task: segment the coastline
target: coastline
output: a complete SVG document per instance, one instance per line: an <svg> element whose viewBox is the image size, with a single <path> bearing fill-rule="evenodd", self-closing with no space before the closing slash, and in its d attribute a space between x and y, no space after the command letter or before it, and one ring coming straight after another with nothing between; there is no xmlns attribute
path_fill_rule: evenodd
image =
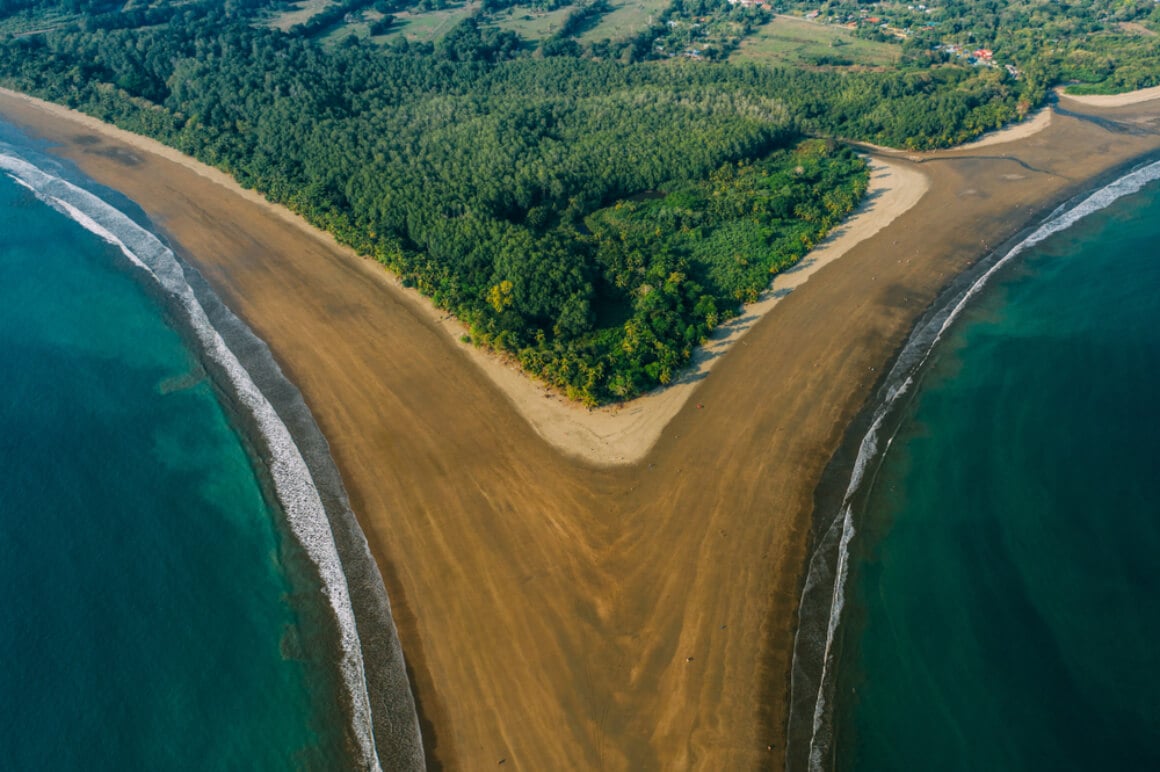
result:
<svg viewBox="0 0 1160 772"><path fill-rule="evenodd" d="M846 431L846 435L826 469L816 495L814 526L817 538L803 586L793 665L787 769L823 769L833 765L836 749L832 746L833 714L837 687L829 673L843 656L838 625L843 620L842 605L850 591L845 587L845 563L852 539L859 538L861 510L874 489L877 470L894 437L906 407L924 377L926 364L949 328L998 271L1045 237L1067 229L1088 214L1100 211L1121 196L1134 194L1143 183L1132 182L1137 177L1153 182L1160 171L1160 149L1113 168L1081 186L1041 220L1035 220L953 279L922 317L884 371L873 396Z"/></svg>
<svg viewBox="0 0 1160 772"><path fill-rule="evenodd" d="M304 629L336 668L343 687L336 695L345 720L342 724L350 759L361 768L378 769L384 756L390 769L423 768L421 740L401 651L381 577L350 507L326 443L299 391L285 377L266 346L218 298L193 268L181 262L162 240L149 230L147 219L136 205L111 190L94 191L70 169L64 169L15 136L0 155L0 170L45 203L120 251L119 262L133 273L209 377L219 405L240 437L283 541L280 558L313 576L327 602L326 610L304 603L297 612L315 620ZM376 656L367 662L362 653L370 641Z"/></svg>
<svg viewBox="0 0 1160 772"><path fill-rule="evenodd" d="M1148 636L1138 625L1160 623L1160 615L1136 613L1160 593L1160 585L1105 580L1126 565L1149 560L1160 533L1146 513L1159 509L1149 467L1160 451L1156 435L1135 428L1157 420L1150 392L1160 380L1160 359L1146 353L1156 349L1155 244L1160 234L1160 154L1152 154L1064 204L1028 236L1032 243L994 273L934 346L893 421L879 431L894 441L867 473L849 552L846 603L835 648L830 769L921 769L943 756L971 769L1147 768L1157 762L1149 710L1160 671L1136 664L1152 662ZM1093 644L1088 636L1143 647L1141 655ZM1111 524L1103 513L1115 513L1119 537L1105 547L1102 539ZM1115 505L1109 497L1152 502L1152 506ZM1075 716L1067 732L1052 718L1061 714ZM1106 473L1076 477L1075 470L1102 467ZM1113 722L1087 720L1122 709ZM1059 651L1068 660L1067 677L1060 677ZM1109 384L1129 385L1110 398Z"/></svg>
<svg viewBox="0 0 1160 772"><path fill-rule="evenodd" d="M220 186L134 146L127 151L104 129L26 114L15 121L54 143L91 177L137 200L229 305L261 336L310 404L330 445L390 592L423 718L429 759L454 766L494 765L501 758L524 768L701 766L723 768L778 765L784 746L786 674L817 482L851 420L868 400L879 371L950 278L1090 179L1157 146L1155 134L1118 134L1066 116L995 157L965 149L921 156L921 173L932 181L924 199L781 302L697 386L700 407L680 410L642 461L630 467L596 468L552 452L429 317L409 302L384 293L378 267L292 233L263 206L222 195ZM76 142L78 130L100 135L99 143ZM1101 146L1078 161L1070 150Z"/></svg>

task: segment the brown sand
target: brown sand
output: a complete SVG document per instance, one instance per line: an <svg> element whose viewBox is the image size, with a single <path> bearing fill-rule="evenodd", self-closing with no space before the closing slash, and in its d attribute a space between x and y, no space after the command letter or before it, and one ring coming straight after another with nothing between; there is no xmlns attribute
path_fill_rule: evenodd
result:
<svg viewBox="0 0 1160 772"><path fill-rule="evenodd" d="M135 199L270 347L306 397L327 437L387 583L422 716L430 761L451 768L570 769L744 769L782 766L787 677L802 569L807 555L813 498L821 473L889 358L942 286L974 260L1101 174L1159 146L1156 103L1104 112L1129 130L1062 115L1036 135L993 151L970 149L924 156L919 167L931 184L921 201L779 303L712 371L638 464L594 467L556 451L537 435L504 395L422 309L384 285L376 270L188 167L16 99L0 96L1 114L54 142L89 175Z"/></svg>

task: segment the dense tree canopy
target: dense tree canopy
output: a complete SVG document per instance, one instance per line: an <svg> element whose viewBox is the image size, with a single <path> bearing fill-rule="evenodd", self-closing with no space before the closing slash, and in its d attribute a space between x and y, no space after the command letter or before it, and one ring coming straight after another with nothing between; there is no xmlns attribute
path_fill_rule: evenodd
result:
<svg viewBox="0 0 1160 772"><path fill-rule="evenodd" d="M865 165L846 148L802 136L851 138L918 149L957 142L1012 120L1036 97L1004 71L950 66L843 73L673 61L630 64L570 56L530 56L515 35L469 17L434 45L319 44L307 22L280 33L260 23L266 0L156 4L138 12L113 12L99 2L27 0L18 13L80 12L48 33L9 36L0 43L0 76L7 83L158 139L230 173L384 264L466 322L476 340L517 357L524 367L581 400L597 402L628 397L671 379L709 332L769 283L771 274L790 265L856 205L866 186ZM344 10L367 5L361 0L347 0Z"/></svg>

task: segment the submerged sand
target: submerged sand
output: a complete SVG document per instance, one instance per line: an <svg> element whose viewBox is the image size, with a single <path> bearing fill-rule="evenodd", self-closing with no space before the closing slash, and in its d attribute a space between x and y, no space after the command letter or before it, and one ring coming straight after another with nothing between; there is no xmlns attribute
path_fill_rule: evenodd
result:
<svg viewBox="0 0 1160 772"><path fill-rule="evenodd" d="M328 440L388 586L420 709L429 760L449 768L577 769L764 768L782 765L788 676L802 572L808 552L815 491L825 467L883 369L920 314L954 275L1093 180L1160 145L1156 102L1101 112L1104 122L1059 114L1035 134L980 152L980 147L889 160L900 189L919 200L896 203L892 218L864 217L841 260L811 254L814 278L739 326L747 330L726 356L714 357L710 377L689 378L670 418L635 426L630 408L615 414L628 429L588 430L625 464L609 465L578 446L565 454L546 441L529 404L551 397L514 397L424 302L396 287L377 266L343 250L290 215L183 157L66 112L3 95L0 114L53 142L88 175L136 200L237 313L264 339L304 394ZM612 452L618 430L629 448Z"/></svg>

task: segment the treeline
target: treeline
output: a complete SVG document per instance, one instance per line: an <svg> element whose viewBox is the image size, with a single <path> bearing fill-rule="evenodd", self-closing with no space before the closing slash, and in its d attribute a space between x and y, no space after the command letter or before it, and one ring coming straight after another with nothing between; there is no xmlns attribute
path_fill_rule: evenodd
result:
<svg viewBox="0 0 1160 772"><path fill-rule="evenodd" d="M514 355L531 371L587 403L629 397L673 377L702 337L769 281L770 273L794 261L855 203L865 186L865 170L849 151L825 142L799 144L803 131L918 148L960 140L1013 118L1020 94L998 74L950 68L918 73L834 73L670 64L623 65L574 59L521 57L511 36L468 20L434 47L382 50L362 43L331 49L256 24L257 5L183 4L168 23L137 29L69 29L0 43L0 75L6 84L75 107L164 142L226 171L384 264L466 322L477 340Z"/></svg>

